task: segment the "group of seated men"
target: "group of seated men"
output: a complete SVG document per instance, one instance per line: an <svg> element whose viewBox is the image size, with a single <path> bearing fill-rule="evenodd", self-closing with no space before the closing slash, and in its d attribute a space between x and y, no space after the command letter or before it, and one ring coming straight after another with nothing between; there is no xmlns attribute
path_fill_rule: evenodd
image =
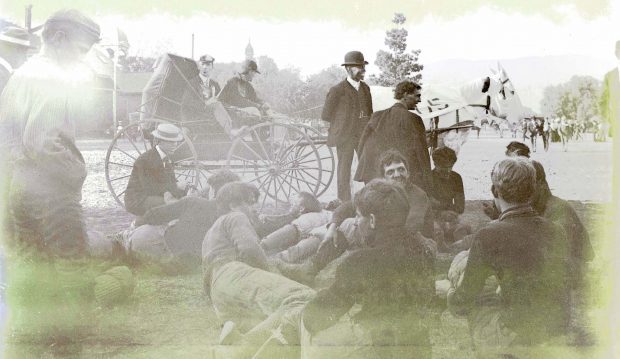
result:
<svg viewBox="0 0 620 359"><path fill-rule="evenodd" d="M453 314L467 316L474 348L481 355L489 352L499 355L515 355L550 342L559 344L568 334L584 335L583 282L586 262L593 258L587 233L570 204L550 194L542 164L528 159L527 146L516 142L508 145L507 158L496 163L491 174L493 202L484 211L494 220L476 232L455 230L460 224L453 217L464 211L461 177L451 169L457 159L454 151L440 148L433 153L435 192L428 194L410 182L407 160L398 152L390 149L380 156L381 179L372 180L354 196L353 201L341 203L331 212L326 210L311 193L300 193L287 214L266 216L255 213L260 191L224 169L208 179L215 198L209 200L207 190L195 197L191 189L179 187L167 159L183 135L174 125L162 124L154 131L155 147L136 160L125 197L127 209L137 216L134 227L124 233L119 242L126 253L177 265L202 263L204 286L222 326L220 344L237 344L245 358L268 350L299 350L304 357L348 357L431 358L432 348L430 334L432 303L438 292L447 300L448 308ZM435 281L434 262L440 240L439 250L458 252L450 269L446 291Z"/></svg>

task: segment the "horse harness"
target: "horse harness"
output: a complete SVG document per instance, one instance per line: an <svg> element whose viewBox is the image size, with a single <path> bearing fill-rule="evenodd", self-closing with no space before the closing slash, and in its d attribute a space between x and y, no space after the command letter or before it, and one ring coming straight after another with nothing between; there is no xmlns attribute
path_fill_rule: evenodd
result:
<svg viewBox="0 0 620 359"><path fill-rule="evenodd" d="M487 94L486 99L486 104L470 104L467 106L476 107L481 107L485 109L485 114L489 114L490 109L491 99L490 95ZM487 76L484 81L482 91L480 92L484 93L487 93L490 87L490 77Z"/></svg>

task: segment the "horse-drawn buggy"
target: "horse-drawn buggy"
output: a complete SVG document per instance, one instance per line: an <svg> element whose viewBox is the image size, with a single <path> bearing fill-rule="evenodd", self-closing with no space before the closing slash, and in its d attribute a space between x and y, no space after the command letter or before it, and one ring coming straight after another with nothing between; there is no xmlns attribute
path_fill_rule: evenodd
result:
<svg viewBox="0 0 620 359"><path fill-rule="evenodd" d="M261 203L274 202L275 206L288 201L298 192L305 191L319 196L325 192L333 179L335 162L331 148L326 145L326 135L314 128L279 114L262 115L245 109L225 106L216 99L205 100L200 89L199 71L195 61L168 53L162 57L152 77L144 89L139 119L125 126L120 126L107 151L105 162L105 174L108 187L116 201L123 206L123 198L134 163L138 156L154 146L151 132L161 123L172 123L181 128L185 137L178 145L171 158L177 179L199 189L206 187L206 180L210 173L225 167L240 176L242 180L255 184L262 193Z"/></svg>

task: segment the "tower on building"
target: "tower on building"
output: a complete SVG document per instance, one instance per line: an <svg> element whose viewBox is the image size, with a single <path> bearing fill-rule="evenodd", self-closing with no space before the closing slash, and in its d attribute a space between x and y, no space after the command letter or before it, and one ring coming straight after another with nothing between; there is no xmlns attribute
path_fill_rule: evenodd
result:
<svg viewBox="0 0 620 359"><path fill-rule="evenodd" d="M250 39L249 38L248 43L245 49L245 59L248 60L254 60L254 51L250 41Z"/></svg>

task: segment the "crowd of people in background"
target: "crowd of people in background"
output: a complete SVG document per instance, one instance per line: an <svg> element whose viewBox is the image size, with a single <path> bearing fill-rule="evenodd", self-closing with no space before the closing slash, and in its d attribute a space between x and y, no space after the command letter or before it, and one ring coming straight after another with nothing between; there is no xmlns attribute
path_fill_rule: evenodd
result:
<svg viewBox="0 0 620 359"><path fill-rule="evenodd" d="M110 256L160 263L176 271L201 267L204 292L222 325L218 344L238 346L240 359L258 354L275 357L300 350L303 358L431 358L433 346L430 333L437 305L467 319L472 342L478 356L529 357L530 352L552 350L554 345L583 345L592 343L584 310L587 266L594 256L587 231L572 206L551 193L542 164L529 159L529 148L521 142L509 143L505 158L494 165L491 174L490 202L483 208L490 221L478 229L462 218L466 210L463 180L454 169L458 153L446 146L429 151L422 119L411 111L420 101L420 86L410 81L399 82L394 91L395 104L391 108L373 113L371 93L363 80L367 63L359 50L346 53L343 64L347 77L327 93L322 119L330 124L327 145L336 147L338 200L323 205L312 193L300 192L285 215L257 214L258 189L225 169L209 177L209 189L200 191L177 181L169 158L185 135L183 129L171 124L161 124L152 130L153 146L135 161L125 194L125 207L136 218L130 228L110 237ZM94 253L97 245L87 236L80 204L82 185L86 175L84 159L75 144L75 123L80 120L79 96L66 74L99 38L99 25L76 10L55 12L44 25L42 51L13 73L0 97L4 192L8 193L10 214L2 217L6 228L11 228L9 248L40 261L68 261L77 267ZM255 62L246 60L240 73L222 87L208 79L215 58L207 55L200 57L201 92L207 101L215 96L231 105L256 108L263 115L269 110L250 85L253 76L260 73ZM127 267L116 267L91 281L108 289L113 279L124 286ZM436 281L435 262L443 254L454 258L446 281ZM351 194L351 166L355 152L361 160L354 178L366 186ZM127 294L127 290L94 290L104 296ZM4 35L19 39L19 32ZM28 47L24 39L16 45Z"/></svg>

